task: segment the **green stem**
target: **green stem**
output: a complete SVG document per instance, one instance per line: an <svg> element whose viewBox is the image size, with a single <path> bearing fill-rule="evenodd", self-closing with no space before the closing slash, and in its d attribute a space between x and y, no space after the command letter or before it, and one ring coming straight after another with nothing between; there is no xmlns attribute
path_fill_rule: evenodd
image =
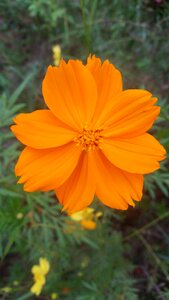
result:
<svg viewBox="0 0 169 300"><path fill-rule="evenodd" d="M159 222L160 221L168 217L169 215L169 211L167 212L166 212L158 217L158 218L155 219L151 222L138 229L133 231L131 234L127 235L124 239L125 241L133 237L138 235L147 229L153 226Z"/></svg>
<svg viewBox="0 0 169 300"><path fill-rule="evenodd" d="M82 14L83 25L85 36L87 49L89 54L90 52L91 54L91 32L88 24L87 23L86 15L85 13L85 9L84 0L80 0L80 3Z"/></svg>
<svg viewBox="0 0 169 300"><path fill-rule="evenodd" d="M147 250L151 256L151 258L152 256L155 262L159 267L165 276L167 280L168 282L169 280L169 275L164 266L163 265L163 264L156 254L155 253L150 245L150 244L147 243L147 242L141 234L139 234L138 238L140 239Z"/></svg>
<svg viewBox="0 0 169 300"><path fill-rule="evenodd" d="M33 296L32 293L30 293L30 292L16 299L19 300L23 300L28 299Z"/></svg>

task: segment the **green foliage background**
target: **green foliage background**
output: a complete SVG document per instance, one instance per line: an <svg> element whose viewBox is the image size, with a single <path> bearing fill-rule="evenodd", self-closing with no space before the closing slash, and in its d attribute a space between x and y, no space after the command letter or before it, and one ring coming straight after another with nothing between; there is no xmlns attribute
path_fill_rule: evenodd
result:
<svg viewBox="0 0 169 300"><path fill-rule="evenodd" d="M35 109L44 107L41 92L41 83L47 66L53 63L52 54L52 45L60 44L62 51L62 55L65 59L74 58L85 60L89 53L94 53L104 59L108 59L120 69L123 75L125 88L146 88L159 97L159 102L162 108L160 117L153 128L152 132L168 150L169 134L169 108L168 99L169 83L168 79L169 67L169 2L164 0L133 0L129 1L117 0L76 0L72 1L66 0L0 0L0 22L1 26L0 39L0 64L2 71L0 75L0 204L0 299L20 300L37 298L29 292L33 282L31 272L32 265L37 264L40 257L46 257L52 266L47 278L47 282L39 299L52 299L51 293L58 293L58 299L73 300L140 300L169 299L169 212L168 208L169 186L168 159L163 163L160 170L146 177L144 196L143 201L126 212L115 211L102 206L97 200L94 204L94 209L103 211L103 217L97 221L97 229L93 231L88 231L75 224L71 225L69 217L61 213L60 208L57 201L52 193L34 193L30 194L23 192L22 187L17 185L14 173L14 166L22 147L14 138L9 129L13 117L20 112L29 112Z"/></svg>

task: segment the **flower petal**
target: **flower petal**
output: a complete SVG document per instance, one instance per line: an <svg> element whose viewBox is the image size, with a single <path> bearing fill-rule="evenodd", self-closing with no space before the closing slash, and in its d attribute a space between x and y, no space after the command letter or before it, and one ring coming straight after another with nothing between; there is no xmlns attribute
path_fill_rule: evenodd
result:
<svg viewBox="0 0 169 300"><path fill-rule="evenodd" d="M104 110L103 110L98 118L98 122L99 126L104 126L104 128L112 127L117 124L118 124L123 121L127 117L128 117L129 121L132 116L145 110L145 111L153 107L151 106L156 102L157 98L151 98L152 94L145 90L130 89L132 90L126 90L113 97L111 101L106 105Z"/></svg>
<svg viewBox="0 0 169 300"><path fill-rule="evenodd" d="M121 170L109 162L107 158L103 155L100 150L96 151L95 158L95 164L96 168L95 172L96 180L96 194L101 201L106 205L113 208L124 210L128 208L128 204L135 206L133 199L138 201L141 200L142 195L143 183L143 175L133 174Z"/></svg>
<svg viewBox="0 0 169 300"><path fill-rule="evenodd" d="M90 123L91 119L93 116L96 104L97 96L97 90L95 82L93 77L87 68L79 61L69 60L67 65L63 59L58 67L49 66L45 77L43 83L42 89L44 98L47 105L56 116L59 119L70 126L79 130L79 126L83 128L86 124Z"/></svg>
<svg viewBox="0 0 169 300"><path fill-rule="evenodd" d="M41 281L39 281L35 282L33 286L31 288L31 292L37 296L39 296L42 290L43 286L45 283L45 278L43 277Z"/></svg>
<svg viewBox="0 0 169 300"><path fill-rule="evenodd" d="M71 174L76 166L78 162L80 155L81 151L80 147L76 147L74 143L70 143L53 149L47 149L39 150L28 147L25 148L21 154L15 168L16 175L21 177L18 183L24 183L24 190L29 192L38 191L36 190L46 191L54 189L58 187L64 183Z"/></svg>
<svg viewBox="0 0 169 300"><path fill-rule="evenodd" d="M83 152L76 168L72 174L64 184L56 190L56 194L60 202L63 206L63 210L67 210L69 214L71 214L77 211L79 211L85 208L90 205L93 199L95 191L95 179L93 173L93 163L91 151L90 153Z"/></svg>
<svg viewBox="0 0 169 300"><path fill-rule="evenodd" d="M11 129L18 139L20 141L24 144L34 148L39 149L57 147L67 143L71 141L75 137L77 133L71 128L66 125L60 121L48 110L38 110L31 113L25 114L19 114L13 121L18 125L12 125Z"/></svg>
<svg viewBox="0 0 169 300"><path fill-rule="evenodd" d="M40 274L41 273L41 269L39 265L34 265L31 270L31 272L35 275L36 274Z"/></svg>
<svg viewBox="0 0 169 300"><path fill-rule="evenodd" d="M132 173L145 174L150 173L154 171L160 167L158 161L164 160L165 156L164 156L166 152L164 148L154 137L147 133L140 136L128 139L113 139L108 138L103 140L102 146L102 150L105 155L110 161L111 163L115 165L121 169Z"/></svg>
<svg viewBox="0 0 169 300"><path fill-rule="evenodd" d="M98 96L97 105L93 120L93 123L97 122L98 117L103 110L104 109L105 109L109 102L112 106L112 97L116 95L122 91L122 80L121 73L107 60L102 63L101 60L93 55L94 56L89 56L87 62L87 67L90 71L94 78L96 83L98 92Z"/></svg>
<svg viewBox="0 0 169 300"><path fill-rule="evenodd" d="M102 123L104 119L104 127L106 128L105 133L106 136L118 137L119 136L128 138L136 136L141 135L150 129L150 128L157 117L160 111L159 107L153 105L157 100L157 98L151 98L152 95L147 91L143 90L126 90L114 98L112 107L110 108L110 112L103 116Z"/></svg>
<svg viewBox="0 0 169 300"><path fill-rule="evenodd" d="M49 272L50 266L49 261L48 263L47 259L43 258L40 258L39 263L41 269L41 273L44 275L45 275Z"/></svg>
<svg viewBox="0 0 169 300"><path fill-rule="evenodd" d="M104 132L104 136L113 138L115 137L126 138L130 138L144 134L147 131L151 128L155 120L159 114L160 112L160 107L153 107L145 109L143 107L142 110L136 110L131 114L127 114L126 112L126 117L123 118L114 124L113 122Z"/></svg>

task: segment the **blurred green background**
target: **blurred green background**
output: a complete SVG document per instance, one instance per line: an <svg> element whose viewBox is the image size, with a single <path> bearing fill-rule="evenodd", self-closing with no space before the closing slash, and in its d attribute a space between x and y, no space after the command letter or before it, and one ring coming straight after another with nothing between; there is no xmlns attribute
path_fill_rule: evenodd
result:
<svg viewBox="0 0 169 300"><path fill-rule="evenodd" d="M153 174L146 176L143 201L126 212L117 211L103 207L101 203L96 201L93 206L96 211L100 211L104 214L96 220L97 226L95 230L86 230L62 213L53 193L25 193L22 187L16 184L17 180L14 174L14 167L22 147L14 138L9 129L13 117L20 112L30 112L35 109L44 107L41 91L41 83L48 65L53 64L52 47L57 44L61 46L63 59L78 58L85 61L89 53L95 54L103 59L108 59L122 72L125 88L144 88L151 91L153 95L158 96L161 107L161 114L154 126L152 132L167 149L169 140L169 106L168 102L169 84L169 1L161 0L91 0L12 0L0 0L0 65L1 69L0 80L0 218L0 300L13 300L36 299L36 296L29 292L33 282L31 271L32 266L38 263L40 257L46 257L50 263L51 267L46 279L46 283L39 299L92 300L142 300L169 299L169 184L168 161L163 162L160 170Z"/></svg>

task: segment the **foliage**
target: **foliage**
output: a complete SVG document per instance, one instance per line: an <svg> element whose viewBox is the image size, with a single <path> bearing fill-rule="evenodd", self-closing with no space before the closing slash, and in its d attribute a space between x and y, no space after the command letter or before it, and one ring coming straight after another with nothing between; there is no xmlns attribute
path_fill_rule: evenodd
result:
<svg viewBox="0 0 169 300"><path fill-rule="evenodd" d="M143 201L127 212L119 212L104 208L96 201L94 208L103 212L103 216L97 220L97 228L92 231L85 230L60 211L60 207L53 193L24 193L22 187L16 184L16 179L14 175L14 166L21 149L9 129L12 119L17 113L42 107L40 84L47 65L52 63L52 45L60 44L64 58L77 57L84 59L90 51L104 58L108 58L122 70L125 80L124 87L146 88L159 96L161 108L161 116L154 127L153 132L168 150L169 134L168 122L169 118L167 67L167 57L169 42L166 37L169 25L169 6L168 1L142 0L123 1L95 0L64 1L24 0L7 1L2 0L0 4L2 29L0 36L1 40L0 49L1 53L0 62L3 71L0 77L1 100L0 119L0 228L0 254L1 260L0 267L2 276L0 284L0 294L2 299L18 300L35 299L30 290L32 283L31 267L37 264L40 257L46 257L51 265L46 284L39 299L51 299L51 293L58 293L58 299L96 300L169 299L168 281L169 277L169 241L168 236L169 214L168 210L169 184L168 159L163 163L161 169L145 178L145 188Z"/></svg>

